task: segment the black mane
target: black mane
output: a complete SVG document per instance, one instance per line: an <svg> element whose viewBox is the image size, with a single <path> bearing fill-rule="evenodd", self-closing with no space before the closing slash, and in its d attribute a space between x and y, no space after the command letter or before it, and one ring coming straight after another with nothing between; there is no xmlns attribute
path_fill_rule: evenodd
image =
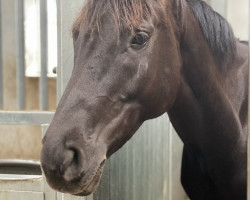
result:
<svg viewBox="0 0 250 200"><path fill-rule="evenodd" d="M211 49L215 55L217 57L221 59L230 61L235 58L236 48L236 42L234 34L231 27L227 21L219 14L212 9L209 5L203 1L199 0L186 0L193 12L199 22L201 29L206 40Z"/></svg>

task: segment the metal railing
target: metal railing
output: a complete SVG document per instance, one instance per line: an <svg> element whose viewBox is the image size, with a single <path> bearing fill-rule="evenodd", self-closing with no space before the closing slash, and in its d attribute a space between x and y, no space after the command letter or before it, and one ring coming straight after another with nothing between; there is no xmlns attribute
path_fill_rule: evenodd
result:
<svg viewBox="0 0 250 200"><path fill-rule="evenodd" d="M16 24L16 38L17 42L16 55L17 55L16 60L16 71L17 77L16 75L17 99L17 109L24 110L25 108L25 92L26 88L25 79L25 44L24 25L24 0L16 0L15 3L15 10L16 16L15 20Z"/></svg>
<svg viewBox="0 0 250 200"><path fill-rule="evenodd" d="M48 40L47 13L47 0L40 0L40 32L41 56L41 70L39 86L40 102L40 110L47 110L48 108L48 79L47 75L48 57Z"/></svg>
<svg viewBox="0 0 250 200"><path fill-rule="evenodd" d="M0 1L0 109L4 108L3 107L3 78L2 80L3 75L2 56L2 11L1 13L2 8L2 4L1 0Z"/></svg>
<svg viewBox="0 0 250 200"><path fill-rule="evenodd" d="M15 0L15 11L16 43L16 91L17 99L16 106L17 110L23 110L21 111L0 111L0 124L5 125L35 125L48 124L50 123L54 113L46 111L48 108L48 78L47 74L48 60L48 38L47 7L47 0L40 0L39 8L40 14L40 71L41 71L39 79L39 103L40 111L34 112L28 111L24 111L26 108L26 95L25 56L25 28L24 24L25 16L25 0ZM3 109L3 75L4 77L3 70L2 45L2 31L5 29L2 26L2 12L0 12L0 109ZM2 0L0 0L0 11L1 9Z"/></svg>

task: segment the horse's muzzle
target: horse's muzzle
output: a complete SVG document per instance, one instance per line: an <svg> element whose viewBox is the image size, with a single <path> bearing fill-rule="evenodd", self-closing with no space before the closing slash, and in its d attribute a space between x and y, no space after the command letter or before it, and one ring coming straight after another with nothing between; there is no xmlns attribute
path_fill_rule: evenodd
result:
<svg viewBox="0 0 250 200"><path fill-rule="evenodd" d="M103 159L98 158L99 156L94 156L88 155L87 151L75 141L70 141L58 142L57 140L57 145L51 143L52 141L47 138L43 145L43 148L41 154L41 164L42 170L44 174L49 185L54 189L60 192L73 194L80 196L85 196L91 194L95 190L99 183L101 175L103 170L106 157L101 156L99 157Z"/></svg>

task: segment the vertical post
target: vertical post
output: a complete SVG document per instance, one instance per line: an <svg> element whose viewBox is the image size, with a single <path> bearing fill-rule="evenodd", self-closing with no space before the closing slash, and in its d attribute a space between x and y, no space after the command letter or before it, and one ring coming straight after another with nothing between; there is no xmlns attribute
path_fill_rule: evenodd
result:
<svg viewBox="0 0 250 200"><path fill-rule="evenodd" d="M16 12L16 32L17 46L17 50L16 55L17 53L16 64L16 68L17 76L16 80L17 88L17 108L21 110L25 109L25 47L24 28L24 0L16 0L15 2L16 4L16 8L15 6Z"/></svg>
<svg viewBox="0 0 250 200"><path fill-rule="evenodd" d="M1 7L2 1L0 0L0 109L4 108L3 107L3 68L2 53L2 5Z"/></svg>
<svg viewBox="0 0 250 200"><path fill-rule="evenodd" d="M58 29L57 36L57 42L58 52L57 57L58 55L57 74L57 104L58 104L60 99L62 95L62 88L61 90L62 84L61 82L62 78L62 66L62 46L62 27L62 7L61 0L57 0L57 31Z"/></svg>
<svg viewBox="0 0 250 200"><path fill-rule="evenodd" d="M40 0L40 66L40 71L41 71L40 75L39 90L40 110L48 110L48 79L47 75L48 61L48 36L47 17L47 0Z"/></svg>
<svg viewBox="0 0 250 200"><path fill-rule="evenodd" d="M66 0L57 0L58 16L58 57L57 78L57 82L59 87L58 90L58 102L68 83L71 76L74 62L73 49L73 42L71 36L71 27L76 16L85 1L86 0L76 0L72 1Z"/></svg>
<svg viewBox="0 0 250 200"><path fill-rule="evenodd" d="M250 116L249 118L250 112L250 78L249 80L249 85L248 83L249 88L248 93L248 155L247 153L248 157L248 177L247 177L248 179L247 184L248 182L247 187L248 185L247 189L247 197L248 195L247 199L250 200L250 157L249 159L250 155L250 128L249 130L250 122ZM250 41L250 20L249 21L249 30L248 37L249 35L248 41ZM250 19L250 7L250 3L248 0L249 14L248 19ZM249 63L249 78L250 76L250 61ZM250 57L250 45L249 47L249 59Z"/></svg>

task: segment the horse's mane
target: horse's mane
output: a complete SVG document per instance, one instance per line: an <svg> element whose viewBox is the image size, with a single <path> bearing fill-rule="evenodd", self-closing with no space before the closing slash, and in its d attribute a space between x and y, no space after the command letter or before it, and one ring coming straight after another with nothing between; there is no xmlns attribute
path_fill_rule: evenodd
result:
<svg viewBox="0 0 250 200"><path fill-rule="evenodd" d="M193 12L199 22L202 31L205 38L211 49L218 58L231 61L235 56L236 50L236 42L234 34L231 27L225 19L211 8L208 4L203 1L199 0L186 0Z"/></svg>
<svg viewBox="0 0 250 200"><path fill-rule="evenodd" d="M85 4L76 19L73 25L72 31L78 30L80 26L86 22L91 26L99 26L101 22L101 16L103 13L104 8L108 8L110 12L113 15L118 28L123 27L129 28L132 32L135 28L139 28L140 23L144 19L152 19L153 16L157 16L156 11L155 13L152 5L157 1L147 0L87 0ZM162 0L157 0L160 1Z"/></svg>

